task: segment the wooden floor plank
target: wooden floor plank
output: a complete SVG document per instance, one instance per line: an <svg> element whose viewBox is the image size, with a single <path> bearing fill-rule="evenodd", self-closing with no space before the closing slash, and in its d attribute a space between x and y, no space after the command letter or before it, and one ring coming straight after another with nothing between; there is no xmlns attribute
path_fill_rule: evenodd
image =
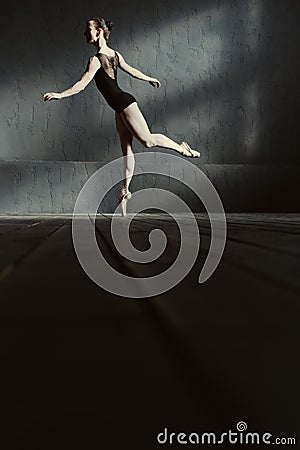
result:
<svg viewBox="0 0 300 450"><path fill-rule="evenodd" d="M18 264L35 250L58 229L66 222L66 219L59 218L53 219L35 220L30 219L27 225L23 222L21 226L14 221L10 220L7 229L0 234L0 281L15 270ZM13 223L13 229L10 227Z"/></svg>
<svg viewBox="0 0 300 450"><path fill-rule="evenodd" d="M255 228L251 227L249 228L244 225L237 228L231 229L229 221L228 226L227 242L224 253L222 258L221 265L231 265L232 269L237 269L240 275L243 270L245 273L245 278L260 279L262 284L274 284L279 289L288 290L298 294L300 288L299 279L297 275L300 255L300 235L292 235L284 232L284 228L280 233L271 229L260 229L258 223ZM167 219L154 220L150 218L142 219L136 219L133 226L138 227L138 222L148 229L159 227L165 228L173 243L180 244L180 234L174 233L177 229L177 224ZM208 221L198 220L199 228L202 240L201 245L202 251L207 253L210 243L210 225Z"/></svg>
<svg viewBox="0 0 300 450"><path fill-rule="evenodd" d="M9 220L1 218L1 215L0 218L0 236L5 235L9 233L20 231L26 228L30 227L35 226L41 222L43 220L34 218L30 219Z"/></svg>

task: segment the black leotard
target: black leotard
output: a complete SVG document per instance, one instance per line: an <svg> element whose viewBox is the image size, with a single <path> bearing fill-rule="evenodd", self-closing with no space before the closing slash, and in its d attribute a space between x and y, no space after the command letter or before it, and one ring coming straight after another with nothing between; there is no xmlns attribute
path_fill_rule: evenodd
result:
<svg viewBox="0 0 300 450"><path fill-rule="evenodd" d="M108 56L102 53L98 53L96 54L101 64L101 66L95 74L94 79L98 88L108 103L115 111L119 113L136 100L132 95L120 89L117 83L117 68L119 65L119 57L115 51L115 56Z"/></svg>

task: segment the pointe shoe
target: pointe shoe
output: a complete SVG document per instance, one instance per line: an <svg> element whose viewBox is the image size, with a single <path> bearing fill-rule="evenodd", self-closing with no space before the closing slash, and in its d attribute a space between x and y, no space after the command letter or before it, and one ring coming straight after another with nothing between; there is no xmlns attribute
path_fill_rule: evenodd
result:
<svg viewBox="0 0 300 450"><path fill-rule="evenodd" d="M121 213L124 218L126 215L126 208L127 202L132 196L131 192L126 188L123 187L119 195L119 204L121 204Z"/></svg>
<svg viewBox="0 0 300 450"><path fill-rule="evenodd" d="M189 157L199 157L201 156L200 152L197 151L190 148L189 144L186 142L182 142L180 145L182 146L183 150L182 152L179 152L183 155Z"/></svg>

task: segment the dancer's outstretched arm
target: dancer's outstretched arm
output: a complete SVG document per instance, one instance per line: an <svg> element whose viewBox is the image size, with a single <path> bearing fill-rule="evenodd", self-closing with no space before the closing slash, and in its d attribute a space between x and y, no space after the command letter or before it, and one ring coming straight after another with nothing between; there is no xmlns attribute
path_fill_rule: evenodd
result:
<svg viewBox="0 0 300 450"><path fill-rule="evenodd" d="M53 99L59 99L77 94L78 93L85 89L87 85L91 82L95 74L100 67L101 66L100 62L98 58L93 55L89 60L86 71L84 72L79 81L72 86L68 89L59 93L52 92L44 94L43 98L45 102Z"/></svg>
<svg viewBox="0 0 300 450"><path fill-rule="evenodd" d="M133 77L144 81L147 81L154 86L156 84L158 88L161 86L161 83L155 78L150 77L144 74L138 70L132 67L126 63L122 55L118 52L117 53L119 57L120 67L123 71L127 73Z"/></svg>

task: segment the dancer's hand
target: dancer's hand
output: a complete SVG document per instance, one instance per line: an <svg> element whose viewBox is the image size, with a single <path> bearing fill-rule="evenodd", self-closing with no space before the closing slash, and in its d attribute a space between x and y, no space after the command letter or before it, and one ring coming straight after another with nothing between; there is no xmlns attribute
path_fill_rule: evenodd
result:
<svg viewBox="0 0 300 450"><path fill-rule="evenodd" d="M52 99L61 99L61 94L59 93L51 92L49 93L45 93L43 97L44 101L50 101Z"/></svg>
<svg viewBox="0 0 300 450"><path fill-rule="evenodd" d="M154 78L152 78L149 82L153 87L158 87L158 89L161 85L160 81Z"/></svg>

